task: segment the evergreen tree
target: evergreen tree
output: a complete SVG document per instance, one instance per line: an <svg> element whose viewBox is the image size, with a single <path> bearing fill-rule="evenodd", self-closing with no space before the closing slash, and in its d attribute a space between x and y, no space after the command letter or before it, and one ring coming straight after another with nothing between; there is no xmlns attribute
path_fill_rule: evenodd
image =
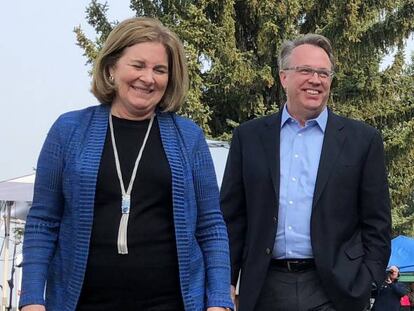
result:
<svg viewBox="0 0 414 311"><path fill-rule="evenodd" d="M278 49L283 41L308 32L323 34L331 40L336 54L337 65L329 106L338 113L365 121L381 130L384 137L393 210L393 222L394 234L414 234L414 65L405 64L403 49L406 40L414 30L414 0L380 0L376 1L358 0L324 0L320 1L304 0L141 0L131 0L130 7L138 16L149 16L156 17L178 34L183 41L187 52L191 83L189 95L180 113L194 119L209 136L229 140L233 128L243 121L274 112L284 103L284 95L278 80ZM80 27L75 28L78 43L83 49L88 62L92 63L109 32L117 22L108 21L106 14L109 5L92 0L86 11L88 23L93 26L97 34L96 40L87 39ZM396 50L394 63L384 70L379 67L383 56Z"/></svg>

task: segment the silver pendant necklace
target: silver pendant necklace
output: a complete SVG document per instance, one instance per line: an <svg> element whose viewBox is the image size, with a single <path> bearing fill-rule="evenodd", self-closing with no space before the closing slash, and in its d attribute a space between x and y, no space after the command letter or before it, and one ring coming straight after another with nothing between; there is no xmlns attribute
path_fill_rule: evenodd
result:
<svg viewBox="0 0 414 311"><path fill-rule="evenodd" d="M128 254L127 239L127 230L130 210L131 204L131 194L132 188L136 175L138 166L142 156L154 119L155 115L152 115L144 138L143 142L138 154L127 190L125 190L122 175L119 159L118 153L116 145L113 126L112 117L111 113L109 113L109 121L111 137L117 173L120 184L122 194L121 209L122 216L121 217L118 233L117 245L119 254Z"/></svg>

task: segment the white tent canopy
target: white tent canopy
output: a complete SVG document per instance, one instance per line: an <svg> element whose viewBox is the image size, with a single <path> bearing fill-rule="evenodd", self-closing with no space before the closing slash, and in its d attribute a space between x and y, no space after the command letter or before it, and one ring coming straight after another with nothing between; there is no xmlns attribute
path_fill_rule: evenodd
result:
<svg viewBox="0 0 414 311"><path fill-rule="evenodd" d="M32 201L33 193L33 187L35 176L35 174L33 174L13 179L0 182L0 200L5 201Z"/></svg>
<svg viewBox="0 0 414 311"><path fill-rule="evenodd" d="M11 207L10 216L11 218L25 220L27 216L28 211L30 207L33 196L33 188L34 184L35 174L25 176L0 182L0 201L12 203Z"/></svg>
<svg viewBox="0 0 414 311"><path fill-rule="evenodd" d="M225 166L229 149L229 144L227 143L228 142L207 140L207 141L214 164L216 176L219 187L221 186L222 181L225 168Z"/></svg>

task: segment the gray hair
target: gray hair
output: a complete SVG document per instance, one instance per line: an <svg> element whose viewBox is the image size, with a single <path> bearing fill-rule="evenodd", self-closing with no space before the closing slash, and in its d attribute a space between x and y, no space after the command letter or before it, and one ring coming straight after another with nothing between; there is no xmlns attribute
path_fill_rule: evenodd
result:
<svg viewBox="0 0 414 311"><path fill-rule="evenodd" d="M278 60L279 70L285 69L285 68L289 67L289 58L294 48L295 48L301 45L307 44L319 47L323 49L327 54L331 63L333 70L335 66L335 61L331 44L330 40L322 35L309 33L309 34L304 35L293 40L284 41L281 47Z"/></svg>

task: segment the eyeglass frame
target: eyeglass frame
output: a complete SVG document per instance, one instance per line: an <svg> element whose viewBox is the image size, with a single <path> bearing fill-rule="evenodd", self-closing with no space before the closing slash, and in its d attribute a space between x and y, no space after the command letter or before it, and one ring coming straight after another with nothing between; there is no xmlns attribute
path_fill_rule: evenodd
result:
<svg viewBox="0 0 414 311"><path fill-rule="evenodd" d="M281 70L282 71L294 71L305 76L312 76L316 73L320 79L326 79L330 78L332 79L335 74L335 72L330 70L313 68L308 66L296 66L294 67L288 67ZM301 70L308 70L308 72L301 72ZM326 77L320 75L324 75L325 73Z"/></svg>

